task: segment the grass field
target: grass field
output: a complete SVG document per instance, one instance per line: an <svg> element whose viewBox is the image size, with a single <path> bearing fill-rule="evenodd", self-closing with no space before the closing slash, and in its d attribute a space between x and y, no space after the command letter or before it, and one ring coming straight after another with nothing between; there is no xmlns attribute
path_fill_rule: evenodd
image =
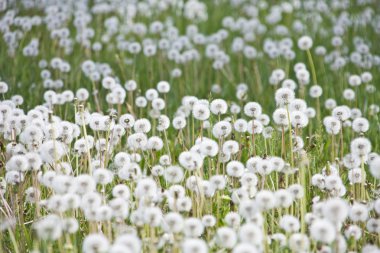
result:
<svg viewBox="0 0 380 253"><path fill-rule="evenodd" d="M23 0L19 1L0 1L0 230L1 252L82 252L87 253L182 252L186 253L223 252L241 253L270 252L380 252L380 124L379 119L380 83L380 3L376 0L273 1L255 0L130 0L86 1Z"/></svg>

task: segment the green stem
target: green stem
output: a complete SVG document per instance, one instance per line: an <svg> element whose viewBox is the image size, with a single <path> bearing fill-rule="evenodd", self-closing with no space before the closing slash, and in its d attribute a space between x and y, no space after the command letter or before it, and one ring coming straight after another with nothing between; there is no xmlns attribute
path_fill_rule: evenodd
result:
<svg viewBox="0 0 380 253"><path fill-rule="evenodd" d="M317 79L315 67L313 60L312 55L310 51L311 50L306 50L309 63L311 68L312 76L313 83L314 85L318 84Z"/></svg>

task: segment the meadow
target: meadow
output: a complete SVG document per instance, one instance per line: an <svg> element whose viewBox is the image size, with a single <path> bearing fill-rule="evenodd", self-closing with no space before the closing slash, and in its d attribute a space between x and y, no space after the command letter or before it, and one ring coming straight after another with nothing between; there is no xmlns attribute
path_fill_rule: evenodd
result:
<svg viewBox="0 0 380 253"><path fill-rule="evenodd" d="M56 253L134 253L143 252L224 253L315 252L324 253L357 252L380 253L380 103L380 4L378 0L141 0L13 0L0 3L0 253Z"/></svg>

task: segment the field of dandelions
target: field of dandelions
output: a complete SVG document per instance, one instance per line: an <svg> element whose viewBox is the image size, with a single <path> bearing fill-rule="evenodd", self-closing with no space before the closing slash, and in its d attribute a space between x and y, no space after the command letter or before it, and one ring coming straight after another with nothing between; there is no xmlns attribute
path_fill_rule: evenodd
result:
<svg viewBox="0 0 380 253"><path fill-rule="evenodd" d="M141 252L158 253L258 253L281 252L308 253L380 252L380 45L380 4L378 0L141 0L2 0L0 7L0 253L137 253Z"/></svg>

